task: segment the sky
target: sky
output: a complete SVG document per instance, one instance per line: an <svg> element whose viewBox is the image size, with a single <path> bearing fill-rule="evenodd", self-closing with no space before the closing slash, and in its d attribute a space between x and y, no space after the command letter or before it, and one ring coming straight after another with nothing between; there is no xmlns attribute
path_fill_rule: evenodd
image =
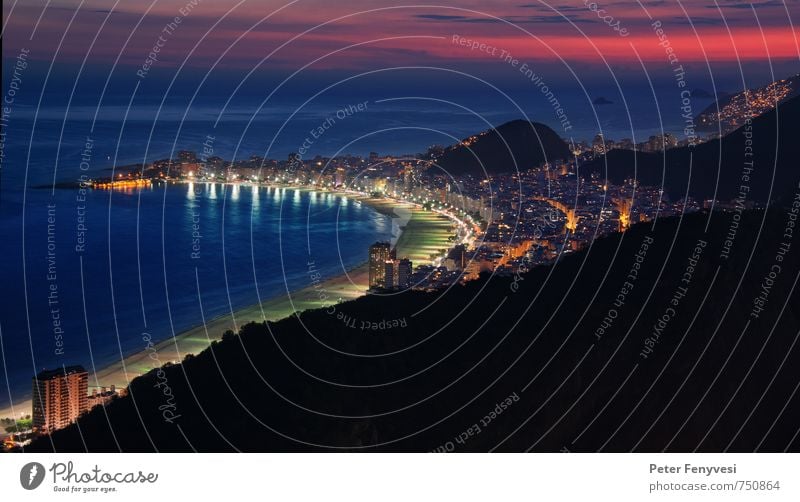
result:
<svg viewBox="0 0 800 502"><path fill-rule="evenodd" d="M46 82L46 92L63 92L80 79L76 100L105 90L106 99L117 95L122 103L136 86L139 98L196 93L201 96L263 94L288 79L281 92L305 94L331 84L351 92L419 89L442 96L482 92L473 83L486 81L504 90L531 89L531 78L542 76L550 87L593 88L591 95L603 94L621 86L674 88L676 67L686 69L693 88L734 92L800 72L800 0L645 0L578 0L446 1L427 4L389 0L295 0L287 2L272 0L12 0L4 2L3 81L8 86L9 69L22 49L34 64L28 74ZM335 84L349 78L347 85Z"/></svg>
<svg viewBox="0 0 800 502"><path fill-rule="evenodd" d="M117 61L126 65L139 65L169 21L178 16L182 23L167 39L161 52L161 66L187 64L192 67L208 66L222 57L219 64L229 68L250 68L269 53L271 69L291 70L335 50L359 44L315 63L314 69L367 69L391 62L398 65L468 63L487 65L498 62L490 54L453 44L452 35L460 35L496 47L528 61L555 61L563 59L574 65L616 63L633 60L660 61L665 55L651 24L660 21L670 43L682 61L746 62L768 58L797 61L800 54L796 25L800 20L800 0L756 0L752 4L738 0L632 0L616 1L558 0L553 2L524 0L495 2L468 0L448 1L425 5L389 0L354 0L338 2L327 0L298 0L290 2L267 0L192 0L118 1L12 0L3 3L5 39L20 40L41 60L56 57L61 63L79 64L88 53L92 63Z"/></svg>

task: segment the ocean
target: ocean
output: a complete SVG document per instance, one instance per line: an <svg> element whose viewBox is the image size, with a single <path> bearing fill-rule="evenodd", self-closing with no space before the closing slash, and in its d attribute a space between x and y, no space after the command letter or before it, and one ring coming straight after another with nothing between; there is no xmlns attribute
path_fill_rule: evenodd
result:
<svg viewBox="0 0 800 502"><path fill-rule="evenodd" d="M438 100L336 98L280 106L200 101L191 104L153 101L129 105L121 101L100 106L45 97L39 107L34 99L16 101L3 137L4 157L0 182L0 249L3 291L0 306L0 381L0 408L30 393L31 376L42 369L74 364L100 368L126 354L142 350L142 332L149 332L157 342L200 323L200 301L207 319L310 284L307 263L310 258L324 275L333 276L366 260L368 244L391 236L391 220L354 200L326 193L215 184L174 184L129 191L88 191L84 194L73 189L51 189L53 182L71 182L82 176L109 176L113 167L167 158L184 149L199 151L211 136L215 155L228 159L257 155L281 159L307 145L305 156L370 153L415 154L434 144L450 144L473 133L524 115L512 105L484 97L468 109ZM601 127L609 138L631 137L627 111L620 101L592 109L581 96L563 97L573 128L569 135L560 130L550 104L535 96L518 102L531 120L549 123L560 135L589 140ZM630 96L628 106L636 109L634 123L639 141L662 130L677 131L682 127L679 114L667 114L659 121L652 98ZM92 142L91 155L85 156L86 141Z"/></svg>
<svg viewBox="0 0 800 502"><path fill-rule="evenodd" d="M366 261L368 245L377 239L391 237L391 219L352 199L327 193L287 189L202 183L161 185L133 191L86 191L85 196L75 189L32 189L3 198L1 255L3 259L1 316L2 360L0 409L9 404L9 392L16 400L30 393L32 375L41 369L78 364L99 369L129 353L143 350L142 334L146 332L157 342L201 323L201 311L206 320L309 285L308 260L327 278Z"/></svg>

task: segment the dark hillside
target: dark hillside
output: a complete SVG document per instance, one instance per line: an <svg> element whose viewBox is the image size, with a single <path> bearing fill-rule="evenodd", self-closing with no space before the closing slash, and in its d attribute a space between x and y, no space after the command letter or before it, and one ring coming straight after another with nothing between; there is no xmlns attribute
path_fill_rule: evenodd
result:
<svg viewBox="0 0 800 502"><path fill-rule="evenodd" d="M764 279L773 267L787 220L786 210L771 208L762 228L763 211L744 212L729 259L719 258L732 215L715 212L707 234L705 213L634 226L627 233L598 240L591 249L564 258L554 267L540 267L519 278L488 278L436 294L414 292L388 297L371 296L270 324L252 324L185 362L134 380L129 395L108 406L109 422L101 409L93 410L76 425L52 435L53 444L58 451L116 451L112 429L123 451L293 451L341 449L376 451L431 451L443 445L456 451L502 450L641 451L720 451L728 447L735 451L796 451L800 400L789 398L798 381L799 347L794 345L800 326L800 294L791 288L800 268L799 254L793 249L786 255L757 319L750 316ZM178 417L171 423L164 420L164 381L170 387ZM362 330L360 321L400 320L397 326ZM645 254L631 290L621 296L638 256ZM49 438L33 443L29 451L51 451ZM698 253L698 241L708 242Z"/></svg>

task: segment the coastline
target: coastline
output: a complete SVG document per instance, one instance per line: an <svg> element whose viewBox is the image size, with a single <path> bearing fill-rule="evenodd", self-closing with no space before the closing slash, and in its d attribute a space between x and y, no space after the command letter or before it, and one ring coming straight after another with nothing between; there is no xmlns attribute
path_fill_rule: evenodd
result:
<svg viewBox="0 0 800 502"><path fill-rule="evenodd" d="M90 386L115 386L119 389L127 387L131 380L169 362L178 363L188 354L197 354L209 346L212 341L219 339L226 330L238 331L239 327L250 322L276 321L305 310L324 307L338 300L347 301L365 295L368 284L368 265L364 262L338 275L313 283L309 272L309 285L294 291L282 291L258 304L250 305L212 319L204 319L195 326L150 346L144 338L142 342L143 349L105 366L95 369L88 367ZM437 213L426 211L415 205L390 199L377 199L349 193L340 194L367 205L379 213L391 217L403 216L397 210L409 217L396 242L399 257L408 257L416 264L429 262L429 255L454 244L447 239L454 234L452 221ZM31 414L32 401L29 395L0 409L0 418ZM319 290L324 290L329 300L323 302L319 297Z"/></svg>

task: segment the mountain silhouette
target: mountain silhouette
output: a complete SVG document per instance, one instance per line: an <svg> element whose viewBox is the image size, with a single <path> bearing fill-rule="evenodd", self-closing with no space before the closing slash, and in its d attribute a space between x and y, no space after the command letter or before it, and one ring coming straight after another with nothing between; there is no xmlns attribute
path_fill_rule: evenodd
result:
<svg viewBox="0 0 800 502"><path fill-rule="evenodd" d="M527 170L547 161L553 161L569 158L570 154L569 146L550 128L543 124L519 120L515 120L464 139L461 143L446 148L441 156L434 160L435 164L448 173L455 175L469 174L485 178L487 174L508 173Z"/></svg>

